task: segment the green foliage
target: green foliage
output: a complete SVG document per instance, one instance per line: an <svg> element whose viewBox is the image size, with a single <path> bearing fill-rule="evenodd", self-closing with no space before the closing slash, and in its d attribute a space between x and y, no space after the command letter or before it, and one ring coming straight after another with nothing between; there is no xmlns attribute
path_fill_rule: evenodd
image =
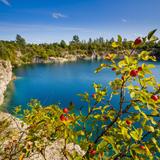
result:
<svg viewBox="0 0 160 160"><path fill-rule="evenodd" d="M65 138L66 142L67 143L71 142L73 137L69 136L70 135L74 135L73 131L70 127L70 125L73 125L74 121L74 117L72 114L68 115L68 121L60 121L60 116L63 112L62 111L58 106L54 105L48 106L44 108L41 105L38 101L34 100L33 100L29 103L30 108L29 110L25 110L24 113L23 120L27 126L28 126L26 130L27 134L24 141L24 144L30 143L31 145L29 152L32 152L32 150L36 151L42 154L43 154L47 146L49 145L57 139Z"/></svg>
<svg viewBox="0 0 160 160"><path fill-rule="evenodd" d="M17 43L19 47L25 47L26 43L24 38L17 34L16 39L16 43Z"/></svg>
<svg viewBox="0 0 160 160"><path fill-rule="evenodd" d="M25 110L23 114L23 121L27 126L25 138L21 145L21 159L28 156L33 152L38 152L45 157L45 151L46 147L55 141L62 138L65 140L65 144L62 153L68 159L77 159L90 160L103 159L114 160L121 159L127 160L131 159L138 160L158 160L160 149L160 131L159 127L160 107L160 84L156 80L152 73L153 64L148 64L144 63L140 65L139 61L156 60L149 50L142 50L144 43L147 43L152 40L153 35L155 31L149 33L147 42L142 42L136 46L132 41L131 49L128 50L124 48L121 36L118 36L118 42L111 42L112 47L118 49L118 54L112 52L105 57L106 63L101 64L95 71L97 73L104 69L109 69L118 76L110 82L108 88L104 87L99 84L93 83L94 93L90 95L90 93L78 94L81 96L82 100L86 102L85 105L79 108L72 103L69 107L69 113L64 113L58 106L54 105L43 107L37 100L32 100L29 106L32 107L28 110ZM71 154L67 151L66 146L70 142L77 144L85 151L85 155L79 155L75 153ZM117 105L113 104L113 99L116 95L119 97ZM17 108L17 112L20 112L19 108ZM104 43L103 38L100 42ZM122 59L118 59L120 55ZM135 74L131 74L133 70ZM30 147L26 146L30 143ZM78 113L73 111L78 110Z"/></svg>
<svg viewBox="0 0 160 160"><path fill-rule="evenodd" d="M64 57L67 55L72 54L79 57L91 56L94 52L98 55L103 57L106 54L114 53L119 55L117 56L120 57L125 53L124 50L131 50L133 47L133 41L129 41L126 39L122 39L122 38L119 34L116 42L113 37L111 40L105 40L105 39L101 37L96 39L91 39L91 38L87 41L82 40L81 42L80 38L76 35L74 35L72 41L68 44L63 40L59 42L61 43L57 43L45 44L47 43L39 44L32 44L26 43L26 41L22 36L18 35L17 35L15 41L0 41L0 58L2 59L9 60L11 61L13 65L17 65L25 63L31 63L36 59L44 60L48 60L51 57ZM153 54L158 58L160 58L159 54L158 53L160 47L159 42L157 38L154 34L156 30L152 30L147 36L143 38L144 43L139 46L136 46L139 48L135 51L139 53L142 50L150 51Z"/></svg>
<svg viewBox="0 0 160 160"><path fill-rule="evenodd" d="M154 30L150 32L149 32L147 37L149 41L152 37L153 37L154 33L158 30L156 29Z"/></svg>

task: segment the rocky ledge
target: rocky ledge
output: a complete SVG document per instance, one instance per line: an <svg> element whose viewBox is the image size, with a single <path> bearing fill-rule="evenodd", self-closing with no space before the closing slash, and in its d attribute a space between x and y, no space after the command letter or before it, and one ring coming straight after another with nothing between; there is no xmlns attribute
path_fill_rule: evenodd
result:
<svg viewBox="0 0 160 160"><path fill-rule="evenodd" d="M14 159L18 159L20 156L18 152L14 151L15 147L13 142L18 142L18 144L22 143L23 145L23 140L25 137L27 132L26 131L27 125L17 118L16 118L8 113L0 112L0 139L1 137L0 146L0 160L4 160L5 159L7 160L6 153L8 153L5 148L12 147L12 152L9 152L13 154L12 158ZM64 150L65 143L64 139L57 139L51 144L47 146L45 152L45 156L46 160L67 160L63 154L62 153L63 148ZM72 143L70 143L66 145L66 150L71 154L76 152L79 155L83 156L85 153L86 152L82 150L79 145ZM44 157L40 154L37 152L32 152L29 158L24 158L24 160L44 160Z"/></svg>
<svg viewBox="0 0 160 160"><path fill-rule="evenodd" d="M72 62L77 61L77 57L76 56L68 55L70 56L60 57L49 57L48 59L44 60L44 59L39 57L35 57L32 62L33 63L61 63Z"/></svg>
<svg viewBox="0 0 160 160"><path fill-rule="evenodd" d="M71 55L67 54L62 57L48 57L48 59L46 59L46 60L40 57L37 57L33 58L32 63L43 63L41 64L48 63L58 63L62 64L68 62L76 62L78 60L90 60L97 59L101 59L103 58L99 56L95 57L88 56L84 55Z"/></svg>
<svg viewBox="0 0 160 160"><path fill-rule="evenodd" d="M8 61L0 60L0 106L3 102L4 98L4 94L7 88L7 86L12 79L12 66L10 62Z"/></svg>

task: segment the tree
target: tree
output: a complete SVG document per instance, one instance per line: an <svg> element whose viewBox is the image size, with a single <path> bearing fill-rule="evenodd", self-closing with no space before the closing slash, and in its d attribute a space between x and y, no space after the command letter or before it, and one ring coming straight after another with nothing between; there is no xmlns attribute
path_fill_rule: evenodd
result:
<svg viewBox="0 0 160 160"><path fill-rule="evenodd" d="M89 38L88 43L91 44L92 42L92 38Z"/></svg>
<svg viewBox="0 0 160 160"><path fill-rule="evenodd" d="M78 35L74 35L72 41L74 43L78 44L80 42L79 37Z"/></svg>
<svg viewBox="0 0 160 160"><path fill-rule="evenodd" d="M25 39L18 34L17 34L16 39L16 43L20 46L18 47L23 47L27 44L26 43Z"/></svg>
<svg viewBox="0 0 160 160"><path fill-rule="evenodd" d="M3 59L7 59L8 58L7 54L6 49L2 42L0 42L0 57Z"/></svg>
<svg viewBox="0 0 160 160"><path fill-rule="evenodd" d="M110 43L114 42L115 41L113 37L110 39Z"/></svg>
<svg viewBox="0 0 160 160"><path fill-rule="evenodd" d="M60 45L62 48L66 48L66 46L67 46L65 41L63 40L61 40Z"/></svg>

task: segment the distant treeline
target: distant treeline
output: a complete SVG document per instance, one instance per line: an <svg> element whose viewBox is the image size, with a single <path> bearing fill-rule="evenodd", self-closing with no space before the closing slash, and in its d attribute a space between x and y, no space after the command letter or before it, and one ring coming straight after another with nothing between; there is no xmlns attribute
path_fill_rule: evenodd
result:
<svg viewBox="0 0 160 160"><path fill-rule="evenodd" d="M93 52L94 52L100 55L111 52L115 51L115 48L111 44L115 41L113 37L111 40L107 40L101 37L96 39L91 39L91 38L87 41L82 40L82 42L77 35L74 35L72 40L68 44L63 40L62 39L60 43L54 43L46 44L48 43L38 44L34 44L26 43L26 41L22 36L18 35L17 35L15 41L5 41L1 40L0 43L0 59L11 60L12 64L21 63L32 62L33 58L37 57L45 59L48 59L48 57L62 57L68 54L74 55L78 55L91 56ZM140 49L151 50L152 48L153 54L154 54L158 57L159 54L160 56L160 41L152 42L154 43L151 42L147 44L140 46ZM123 39L123 45L124 49L130 49L133 43L133 41L128 41L127 39ZM117 52L118 48L116 48Z"/></svg>

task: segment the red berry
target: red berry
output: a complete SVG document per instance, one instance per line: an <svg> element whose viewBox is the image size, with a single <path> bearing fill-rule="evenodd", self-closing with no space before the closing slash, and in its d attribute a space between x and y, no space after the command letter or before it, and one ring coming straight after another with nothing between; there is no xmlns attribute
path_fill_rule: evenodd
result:
<svg viewBox="0 0 160 160"><path fill-rule="evenodd" d="M68 121L68 117L65 117L65 121Z"/></svg>
<svg viewBox="0 0 160 160"><path fill-rule="evenodd" d="M138 71L142 71L142 67L138 67Z"/></svg>
<svg viewBox="0 0 160 160"><path fill-rule="evenodd" d="M66 119L66 117L62 114L60 117L61 122L62 121L65 121Z"/></svg>
<svg viewBox="0 0 160 160"><path fill-rule="evenodd" d="M155 101L156 101L160 98L156 95L152 95L151 98Z"/></svg>
<svg viewBox="0 0 160 160"><path fill-rule="evenodd" d="M142 39L139 37L134 41L134 45L138 45L142 43Z"/></svg>
<svg viewBox="0 0 160 160"><path fill-rule="evenodd" d="M96 150L93 149L89 151L90 155L94 156L96 154Z"/></svg>
<svg viewBox="0 0 160 160"><path fill-rule="evenodd" d="M63 112L67 114L69 112L68 108L64 108L63 111Z"/></svg>
<svg viewBox="0 0 160 160"><path fill-rule="evenodd" d="M96 94L92 94L92 98L96 99L94 98L96 98Z"/></svg>
<svg viewBox="0 0 160 160"><path fill-rule="evenodd" d="M126 120L126 123L129 125L133 123L129 120Z"/></svg>
<svg viewBox="0 0 160 160"><path fill-rule="evenodd" d="M130 76L135 77L138 75L138 71L136 70L131 70L130 75Z"/></svg>
<svg viewBox="0 0 160 160"><path fill-rule="evenodd" d="M116 69L117 68L112 68L112 71L115 71Z"/></svg>
<svg viewBox="0 0 160 160"><path fill-rule="evenodd" d="M141 145L140 148L144 150L145 148L145 147Z"/></svg>

